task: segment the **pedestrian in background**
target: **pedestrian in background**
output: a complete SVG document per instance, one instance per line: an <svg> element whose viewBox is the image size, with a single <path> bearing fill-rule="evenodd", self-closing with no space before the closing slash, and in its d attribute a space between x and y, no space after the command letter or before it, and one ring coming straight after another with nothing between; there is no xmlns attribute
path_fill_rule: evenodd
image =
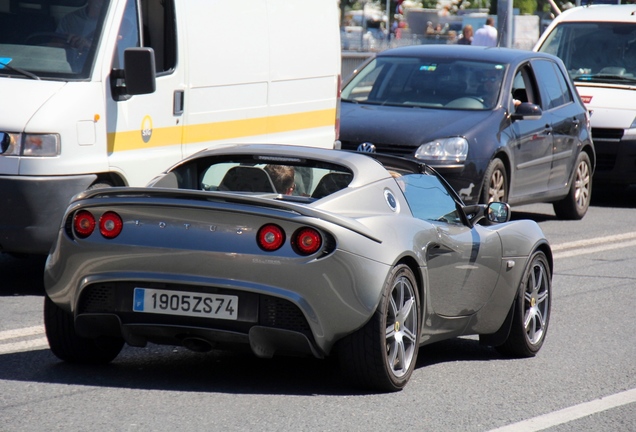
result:
<svg viewBox="0 0 636 432"><path fill-rule="evenodd" d="M458 40L457 44L466 45L471 45L473 37L473 29L472 25L468 24L464 26L462 30L462 34Z"/></svg>
<svg viewBox="0 0 636 432"><path fill-rule="evenodd" d="M494 20L491 16L486 19L486 24L475 32L472 42L472 45L487 46L493 47L497 46L497 37L498 35L497 30L494 26Z"/></svg>

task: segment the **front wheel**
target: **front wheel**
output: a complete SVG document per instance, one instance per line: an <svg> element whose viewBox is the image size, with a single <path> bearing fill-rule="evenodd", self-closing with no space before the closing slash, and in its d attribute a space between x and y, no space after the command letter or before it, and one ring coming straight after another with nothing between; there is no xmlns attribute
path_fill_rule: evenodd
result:
<svg viewBox="0 0 636 432"><path fill-rule="evenodd" d="M517 296L514 301L512 323L507 340L501 345L494 347L502 354L514 357L532 357L539 351L545 339L550 319L551 305L551 273L546 255L542 251L538 251L533 254L526 269L520 284Z"/></svg>
<svg viewBox="0 0 636 432"><path fill-rule="evenodd" d="M341 341L339 352L341 369L348 379L358 386L383 391L399 391L406 385L414 369L418 353L420 334L419 328L420 304L418 289L413 273L409 267L402 264L393 268L386 282L378 308L367 324Z"/></svg>
<svg viewBox="0 0 636 432"><path fill-rule="evenodd" d="M508 198L508 177L506 169L503 162L499 158L495 158L490 163L485 173L483 186L480 203L487 204L491 202L507 202Z"/></svg>
<svg viewBox="0 0 636 432"><path fill-rule="evenodd" d="M576 162L574 175L568 195L564 199L553 204L556 216L560 219L565 220L579 220L584 217L588 209L591 200L592 184L592 171L591 162L588 154L582 151L578 157Z"/></svg>
<svg viewBox="0 0 636 432"><path fill-rule="evenodd" d="M111 362L122 350L124 343L123 339L112 337L101 337L94 339L80 337L76 332L73 320L73 316L62 309L45 295L44 306L44 320L46 335L52 352L60 359L70 363L97 364L103 364Z"/></svg>

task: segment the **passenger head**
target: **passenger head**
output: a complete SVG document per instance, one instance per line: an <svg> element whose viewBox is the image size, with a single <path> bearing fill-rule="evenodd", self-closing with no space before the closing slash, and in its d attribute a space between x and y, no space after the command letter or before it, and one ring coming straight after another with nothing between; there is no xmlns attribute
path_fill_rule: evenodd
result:
<svg viewBox="0 0 636 432"><path fill-rule="evenodd" d="M295 177L295 172L294 168L290 166L270 164L264 167L265 170L269 175L277 192L286 195L291 195L294 189Z"/></svg>

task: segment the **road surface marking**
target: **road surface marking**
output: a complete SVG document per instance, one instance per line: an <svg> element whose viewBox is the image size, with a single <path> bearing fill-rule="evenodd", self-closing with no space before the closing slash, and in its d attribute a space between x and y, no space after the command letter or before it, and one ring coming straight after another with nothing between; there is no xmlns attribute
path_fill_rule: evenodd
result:
<svg viewBox="0 0 636 432"><path fill-rule="evenodd" d="M539 416L489 431L492 432L532 432L539 431L576 420L590 415L636 402L636 388L598 399Z"/></svg>
<svg viewBox="0 0 636 432"><path fill-rule="evenodd" d="M604 251L636 246L636 231L627 233L602 237L582 240L553 245L551 246L554 259L561 258L565 258L587 254L597 253Z"/></svg>
<svg viewBox="0 0 636 432"><path fill-rule="evenodd" d="M40 336L44 335L44 326L35 326L26 328L4 331L0 331L0 355L5 354L48 348L48 342L45 336L34 339L22 340L14 342L7 342L16 339L34 336Z"/></svg>

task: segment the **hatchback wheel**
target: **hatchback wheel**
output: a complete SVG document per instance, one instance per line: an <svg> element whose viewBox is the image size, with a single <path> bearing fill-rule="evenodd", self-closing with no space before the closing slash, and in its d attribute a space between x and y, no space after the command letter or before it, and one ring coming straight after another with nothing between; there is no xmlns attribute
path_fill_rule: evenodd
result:
<svg viewBox="0 0 636 432"><path fill-rule="evenodd" d="M419 328L420 306L418 288L413 273L407 265L398 265L392 271L385 285L380 303L376 311L368 323L356 332L343 339L339 347L341 369L348 379L358 386L383 391L399 391L406 385L414 369L418 353L419 343Z"/></svg>
<svg viewBox="0 0 636 432"><path fill-rule="evenodd" d="M579 220L583 218L588 210L591 198L592 186L592 171L590 159L587 153L581 152L578 157L573 177L568 195L562 200L554 203L553 206L556 215L559 219L568 220Z"/></svg>
<svg viewBox="0 0 636 432"><path fill-rule="evenodd" d="M73 316L62 309L45 295L44 306L44 320L46 335L52 352L60 359L72 363L97 364L109 363L119 354L123 347L124 343L123 339L111 337L101 337L93 339L80 337L75 330Z"/></svg>
<svg viewBox="0 0 636 432"><path fill-rule="evenodd" d="M490 163L486 171L484 178L484 182L482 190L480 202L484 204L492 202L507 202L508 198L508 176L504 164L499 158L495 158Z"/></svg>
<svg viewBox="0 0 636 432"><path fill-rule="evenodd" d="M521 281L517 296L514 302L512 324L508 338L502 345L495 347L499 352L505 355L517 357L532 357L539 351L545 339L550 317L551 305L551 278L550 269L546 255L540 251L536 251L532 257Z"/></svg>

